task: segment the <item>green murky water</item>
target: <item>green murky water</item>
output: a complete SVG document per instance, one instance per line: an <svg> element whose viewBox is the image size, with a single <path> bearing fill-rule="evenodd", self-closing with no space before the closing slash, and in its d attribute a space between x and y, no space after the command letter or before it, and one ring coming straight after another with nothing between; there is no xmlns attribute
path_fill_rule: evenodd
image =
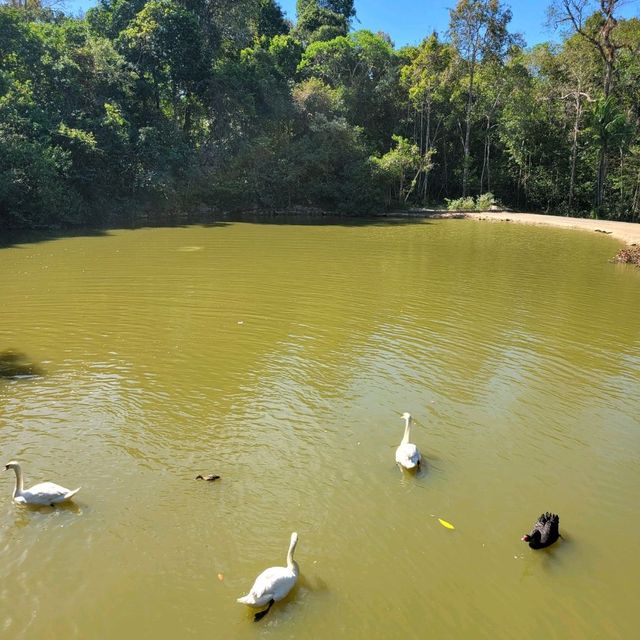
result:
<svg viewBox="0 0 640 640"><path fill-rule="evenodd" d="M0 456L22 460L28 484L50 479L69 487L83 486L73 507L32 510L11 503L12 475L0 475L0 636L14 639L263 638L490 638L627 639L635 636L639 619L637 601L640 458L640 271L608 262L618 243L594 234L465 220L349 225L267 225L239 223L115 232L9 246L0 250ZM301 577L294 592L254 625L247 608L235 603L263 568L283 563L292 530L298 531ZM394 450L402 437L402 411L411 411L418 421L412 439L422 450L427 466L416 476L402 475L394 465ZM533 552L520 539L541 511L559 511L564 539L547 551ZM194 481L202 472L222 475L215 484ZM455 524L455 532L441 527L438 516Z"/></svg>

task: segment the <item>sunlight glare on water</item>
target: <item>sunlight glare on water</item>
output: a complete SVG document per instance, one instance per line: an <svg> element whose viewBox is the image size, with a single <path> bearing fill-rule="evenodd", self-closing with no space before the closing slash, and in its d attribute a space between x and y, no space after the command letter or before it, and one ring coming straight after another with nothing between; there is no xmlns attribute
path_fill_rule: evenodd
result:
<svg viewBox="0 0 640 640"><path fill-rule="evenodd" d="M0 250L0 454L23 463L27 486L48 479L81 491L72 505L34 510L12 505L13 474L1 474L0 527L0 636L17 639L198 638L411 638L632 638L637 630L636 582L640 569L637 548L640 435L640 271L608 262L619 244L597 234L468 221L374 221L369 223L303 224L220 223L204 226L130 230L9 245ZM265 567L284 564L290 533L298 530L301 578L291 595L254 626L249 609L235 602ZM565 538L548 550L533 552L520 539L542 511L558 511ZM411 435L427 463L417 475L401 474L393 461L403 430L403 410L417 418ZM194 481L198 473L219 473L216 483ZM437 518L451 522L456 530L444 529Z"/></svg>

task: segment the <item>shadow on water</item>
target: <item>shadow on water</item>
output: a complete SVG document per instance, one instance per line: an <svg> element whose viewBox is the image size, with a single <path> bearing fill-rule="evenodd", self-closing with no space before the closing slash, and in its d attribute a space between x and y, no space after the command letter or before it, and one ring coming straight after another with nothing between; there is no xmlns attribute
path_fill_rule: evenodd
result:
<svg viewBox="0 0 640 640"><path fill-rule="evenodd" d="M64 229L36 230L14 230L0 229L0 248L20 247L20 245L48 242L64 238L83 237L104 237L109 236L111 231L123 229L160 228L184 228L195 225L207 227L223 227L228 225L230 221L212 220L213 219L203 220L201 216L190 217L185 215L178 218L160 218L151 222L145 219L132 224L123 221L117 222L109 226L93 227L81 227Z"/></svg>
<svg viewBox="0 0 640 640"><path fill-rule="evenodd" d="M229 214L215 213L139 219L133 222L121 220L104 227L95 227L42 230L14 230L0 229L0 249L75 237L96 237L109 236L111 231L124 229L175 228L186 228L192 226L201 226L207 228L222 228L237 222L257 224L275 225L326 226L359 227L374 226L380 227L403 226L415 224L430 224L423 216L407 216L402 214L365 217L322 214L237 213Z"/></svg>
<svg viewBox="0 0 640 640"><path fill-rule="evenodd" d="M34 524L46 524L52 520L57 523L62 522L68 522L70 518L75 518L86 513L86 509L81 505L74 502L67 502L56 506L42 505L13 505L15 510L13 523L19 530Z"/></svg>
<svg viewBox="0 0 640 640"><path fill-rule="evenodd" d="M538 575L554 575L560 572L567 566L568 562L566 555L569 550L563 549L556 544L544 549L533 550L528 548L516 556L514 556L524 561L520 577L520 581Z"/></svg>
<svg viewBox="0 0 640 640"><path fill-rule="evenodd" d="M38 365L30 361L25 354L15 350L10 349L0 352L0 378L12 378L29 377L44 376L44 370Z"/></svg>
<svg viewBox="0 0 640 640"><path fill-rule="evenodd" d="M366 216L343 216L331 214L304 214L274 213L270 214L238 213L222 215L218 218L229 223L238 222L272 225L324 226L363 227L369 227L373 226L382 227L411 225L418 222L424 224L426 221L424 217L418 216L405 216L401 214L394 215Z"/></svg>

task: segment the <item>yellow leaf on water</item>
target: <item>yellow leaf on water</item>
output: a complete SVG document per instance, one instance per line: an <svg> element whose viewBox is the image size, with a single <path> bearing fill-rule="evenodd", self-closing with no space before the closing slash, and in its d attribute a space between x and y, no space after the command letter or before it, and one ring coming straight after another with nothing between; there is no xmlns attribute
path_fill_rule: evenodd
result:
<svg viewBox="0 0 640 640"><path fill-rule="evenodd" d="M439 523L446 528L453 530L455 529L454 525L453 525L447 521L441 518L438 518Z"/></svg>

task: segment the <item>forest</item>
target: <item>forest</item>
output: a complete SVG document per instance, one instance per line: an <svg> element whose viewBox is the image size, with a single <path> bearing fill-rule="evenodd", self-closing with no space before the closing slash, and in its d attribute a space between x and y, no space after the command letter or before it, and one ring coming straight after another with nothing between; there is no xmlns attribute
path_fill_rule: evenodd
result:
<svg viewBox="0 0 640 640"><path fill-rule="evenodd" d="M558 41L529 47L510 27L511 8L499 0L460 0L452 7L447 32L426 34L420 45L397 48L387 34L355 29L357 5L353 0L298 0L295 23L286 19L276 0L101 0L80 19L35 0L9 0L0 6L0 227L42 229L114 223L139 212L152 217L190 211L267 213L306 210L358 216L384 210L496 202L521 211L640 221L640 20L620 17L621 0L556 0L548 6L548 21L557 27Z"/></svg>

